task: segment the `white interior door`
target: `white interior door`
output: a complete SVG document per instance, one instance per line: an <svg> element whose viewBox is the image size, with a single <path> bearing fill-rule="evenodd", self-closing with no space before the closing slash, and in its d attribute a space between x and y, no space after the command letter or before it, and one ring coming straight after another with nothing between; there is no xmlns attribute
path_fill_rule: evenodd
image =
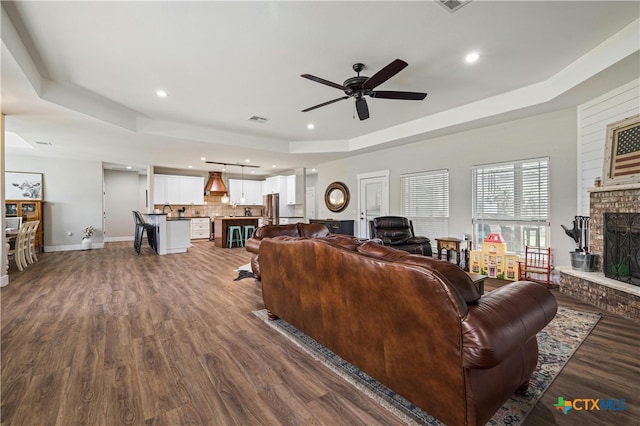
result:
<svg viewBox="0 0 640 426"><path fill-rule="evenodd" d="M358 236L361 238L369 238L369 221L376 217L389 215L389 171L382 171L358 175L359 189L359 213Z"/></svg>
<svg viewBox="0 0 640 426"><path fill-rule="evenodd" d="M306 211L306 219L317 219L316 212L316 194L315 187L306 187L306 197L305 201Z"/></svg>

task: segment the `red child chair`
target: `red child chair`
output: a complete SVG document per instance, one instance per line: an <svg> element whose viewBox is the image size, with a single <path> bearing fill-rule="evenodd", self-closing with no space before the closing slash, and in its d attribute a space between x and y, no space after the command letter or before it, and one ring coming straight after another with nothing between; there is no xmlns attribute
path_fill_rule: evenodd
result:
<svg viewBox="0 0 640 426"><path fill-rule="evenodd" d="M551 249L546 247L535 247L525 246L525 252L524 261L521 261L520 270L520 279L537 282L545 284L548 289L551 285Z"/></svg>

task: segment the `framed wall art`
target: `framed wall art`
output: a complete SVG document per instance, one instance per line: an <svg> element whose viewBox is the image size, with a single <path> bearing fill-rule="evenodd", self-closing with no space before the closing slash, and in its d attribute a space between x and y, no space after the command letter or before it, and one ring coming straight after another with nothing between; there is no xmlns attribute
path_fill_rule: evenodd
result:
<svg viewBox="0 0 640 426"><path fill-rule="evenodd" d="M5 175L5 200L43 200L43 177L42 173L7 172L6 172Z"/></svg>
<svg viewBox="0 0 640 426"><path fill-rule="evenodd" d="M605 155L603 175L603 185L614 185L634 183L640 182L640 114L607 125L607 136L605 148Z"/></svg>

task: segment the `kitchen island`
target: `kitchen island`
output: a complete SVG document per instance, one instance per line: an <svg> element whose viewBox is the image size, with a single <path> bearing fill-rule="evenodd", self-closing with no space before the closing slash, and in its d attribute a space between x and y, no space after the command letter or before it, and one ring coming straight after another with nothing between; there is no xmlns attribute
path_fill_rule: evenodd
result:
<svg viewBox="0 0 640 426"><path fill-rule="evenodd" d="M157 253L161 255L186 252L190 244L190 219L184 218L168 218L166 214L160 214L150 213L145 215L147 221L156 225L156 231Z"/></svg>
<svg viewBox="0 0 640 426"><path fill-rule="evenodd" d="M245 225L252 225L258 228L258 217L244 216L246 217L214 217L214 240L215 246L220 247L228 248L228 235L227 231L229 226L240 226L242 230Z"/></svg>

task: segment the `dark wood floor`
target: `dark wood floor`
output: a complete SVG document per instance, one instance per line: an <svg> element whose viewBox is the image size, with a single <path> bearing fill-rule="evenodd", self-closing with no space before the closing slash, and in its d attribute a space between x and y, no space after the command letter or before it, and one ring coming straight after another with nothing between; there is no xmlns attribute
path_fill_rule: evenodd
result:
<svg viewBox="0 0 640 426"><path fill-rule="evenodd" d="M295 425L396 425L399 421L257 319L251 312L262 308L260 285L252 279L236 280L235 268L249 262L250 254L243 249L221 249L206 241L197 243L185 254L157 256L146 245L137 257L131 243L112 243L99 250L45 253L23 272L10 268L10 284L1 290L1 423L5 425L114 425L118 424ZM640 324L604 312L603 318L529 416L524 425L623 425L638 424L640 413L640 352L639 348ZM566 399L587 398L625 398L627 410L618 412L571 412L566 416L552 407L560 395ZM596 312L600 310L553 291L562 306ZM487 290L504 283L493 280L487 283Z"/></svg>

